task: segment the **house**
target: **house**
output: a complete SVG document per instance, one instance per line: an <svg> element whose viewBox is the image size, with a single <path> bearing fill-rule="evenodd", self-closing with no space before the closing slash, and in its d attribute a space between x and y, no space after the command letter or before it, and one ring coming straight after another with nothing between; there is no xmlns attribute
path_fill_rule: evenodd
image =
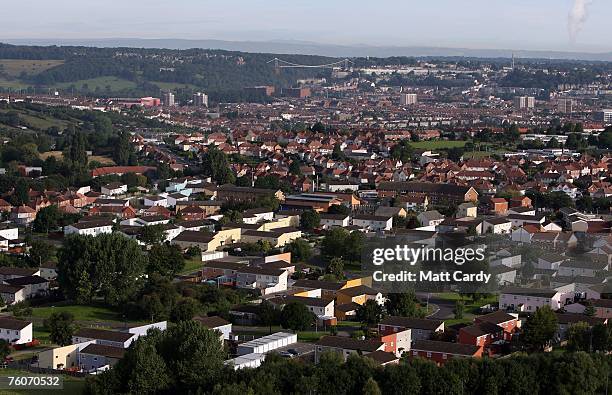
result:
<svg viewBox="0 0 612 395"><path fill-rule="evenodd" d="M489 204L491 214L498 215L504 215L507 213L508 209L508 203L506 199L502 198L496 198L494 197L490 199Z"/></svg>
<svg viewBox="0 0 612 395"><path fill-rule="evenodd" d="M36 211L28 206L24 205L20 205L22 206L13 207L11 211L10 220L16 224L21 225L27 225L34 221L36 217Z"/></svg>
<svg viewBox="0 0 612 395"><path fill-rule="evenodd" d="M334 227L348 227L350 223L350 215L338 214L320 213L320 226L324 229L328 229Z"/></svg>
<svg viewBox="0 0 612 395"><path fill-rule="evenodd" d="M143 202L144 206L147 207L161 206L162 207L168 207L168 200L166 196L158 195L153 195L151 196L145 196Z"/></svg>
<svg viewBox="0 0 612 395"><path fill-rule="evenodd" d="M109 196L122 195L127 193L127 185L119 182L112 182L101 187L101 194L107 196Z"/></svg>
<svg viewBox="0 0 612 395"><path fill-rule="evenodd" d="M206 317L202 316L197 316L192 319L198 322L203 326L208 329L215 330L219 332L222 340L230 340L230 335L232 331L232 323L227 321L219 316L210 316Z"/></svg>
<svg viewBox="0 0 612 395"><path fill-rule="evenodd" d="M558 275L572 277L576 276L595 277L606 272L608 272L610 264L606 261L596 261L581 259L570 259L561 263L558 268Z"/></svg>
<svg viewBox="0 0 612 395"><path fill-rule="evenodd" d="M91 372L102 368L115 366L119 360L123 358L126 352L125 348L94 343L90 343L78 352L79 366L84 372Z"/></svg>
<svg viewBox="0 0 612 395"><path fill-rule="evenodd" d="M10 344L24 344L32 342L33 338L32 329L33 329L32 322L22 320L10 317L0 317L0 338Z"/></svg>
<svg viewBox="0 0 612 395"><path fill-rule="evenodd" d="M411 332L410 328L402 331L396 332L389 332L385 334L382 334L377 338L384 343L384 351L392 353L397 357L401 357L403 353L410 351L412 341Z"/></svg>
<svg viewBox="0 0 612 395"><path fill-rule="evenodd" d="M40 273L39 275L43 278L49 281L54 280L57 278L57 266L55 262L49 261L41 264L39 269Z"/></svg>
<svg viewBox="0 0 612 395"><path fill-rule="evenodd" d="M417 182L381 182L377 189L381 197L391 197L399 195L426 195L431 204L459 204L467 201L476 202L478 199L478 193L474 188L451 184L441 183Z"/></svg>
<svg viewBox="0 0 612 395"><path fill-rule="evenodd" d="M83 235L96 236L100 234L107 234L112 232L114 221L110 219L102 219L100 220L88 220L84 221L82 220L74 224L68 225L64 227L64 235L67 236L73 234Z"/></svg>
<svg viewBox="0 0 612 395"><path fill-rule="evenodd" d="M127 349L130 345L138 336L132 333L89 328L81 328L74 333L72 337L72 344L94 341L97 344L110 346Z"/></svg>
<svg viewBox="0 0 612 395"><path fill-rule="evenodd" d="M341 199L334 194L301 193L303 194L288 195L282 204L283 209L299 209L303 210L308 209L320 212L327 212L329 208L335 205L340 205L343 203Z"/></svg>
<svg viewBox="0 0 612 395"><path fill-rule="evenodd" d="M482 224L482 230L484 233L501 234L510 234L512 227L512 222L502 217L497 218L489 218L484 220Z"/></svg>
<svg viewBox="0 0 612 395"><path fill-rule="evenodd" d="M460 328L458 335L458 343L465 344L474 345L474 346L487 348L494 343L496 343L504 340L504 329L496 324L484 321L485 322L480 322Z"/></svg>
<svg viewBox="0 0 612 395"><path fill-rule="evenodd" d="M184 195L183 193L177 192L175 193L169 194L167 197L167 203L168 207L175 207L178 202L184 202L188 201L188 196Z"/></svg>
<svg viewBox="0 0 612 395"><path fill-rule="evenodd" d="M565 307L566 311L573 313L583 314L587 307L588 306L592 306L595 310L595 317L608 319L612 318L612 299L590 299L583 302L570 304Z"/></svg>
<svg viewBox="0 0 612 395"><path fill-rule="evenodd" d="M359 285L359 286L342 289L337 292L337 304L344 304L355 303L359 305L363 305L368 300L374 300L380 305L384 305L384 299L382 293L372 288L365 285Z"/></svg>
<svg viewBox="0 0 612 395"><path fill-rule="evenodd" d="M396 198L399 203L407 210L418 211L426 211L428 207L429 203L429 198L425 195L401 195Z"/></svg>
<svg viewBox="0 0 612 395"><path fill-rule="evenodd" d="M381 216L366 214L357 214L352 217L352 224L361 228L373 231L386 231L391 229L393 224L393 216Z"/></svg>
<svg viewBox="0 0 612 395"><path fill-rule="evenodd" d="M443 365L449 360L453 358L468 358L473 357L477 358L482 356L483 348L475 345L427 340L418 340L413 342L410 353L409 352L410 359L421 358L427 359L432 361L439 365Z"/></svg>
<svg viewBox="0 0 612 395"><path fill-rule="evenodd" d="M83 349L94 342L89 341L81 343L72 344L61 347L52 348L42 351L37 354L38 360L36 364L37 367L45 369L61 370L70 369L80 369L79 360L79 350Z"/></svg>
<svg viewBox="0 0 612 395"><path fill-rule="evenodd" d="M29 276L40 275L40 270L35 268L31 268L13 267L2 266L0 269L0 282L11 279L16 278L25 277Z"/></svg>
<svg viewBox="0 0 612 395"><path fill-rule="evenodd" d="M6 305L10 305L14 303L18 303L25 300L25 291L24 287L18 286L13 286L4 284L0 284L0 296Z"/></svg>
<svg viewBox="0 0 612 395"><path fill-rule="evenodd" d="M466 203L461 203L457 208L456 218L463 218L467 217L472 218L476 218L477 216L477 207L474 203L470 202L464 202Z"/></svg>
<svg viewBox="0 0 612 395"><path fill-rule="evenodd" d="M552 289L543 289L527 288L509 287L501 290L499 300L499 308L505 310L521 312L535 312L539 307L548 306L554 310L558 310L569 302L573 300L574 294L573 289L559 288L562 290Z"/></svg>
<svg viewBox="0 0 612 395"><path fill-rule="evenodd" d="M445 217L436 210L431 210L433 211L429 211L418 213L417 217L422 227L430 227L440 225L444 221Z"/></svg>
<svg viewBox="0 0 612 395"><path fill-rule="evenodd" d="M569 327L576 324L580 322L585 323L591 328L596 325L607 325L608 321L608 318L593 317L587 316L583 314L569 313L562 313L558 312L556 313L558 325L557 337L561 340L566 340Z"/></svg>
<svg viewBox="0 0 612 395"><path fill-rule="evenodd" d="M396 216L405 218L407 215L407 210L401 207L387 206L379 206L373 214L377 216L394 217Z"/></svg>
<svg viewBox="0 0 612 395"><path fill-rule="evenodd" d="M412 341L419 340L428 340L436 333L444 332L444 321L429 319L414 318L395 316L390 316L383 319L378 325L378 329L379 333L384 334L395 333L410 329L411 333Z"/></svg>
<svg viewBox="0 0 612 395"><path fill-rule="evenodd" d="M303 304L314 314L319 318L326 317L334 317L334 306L335 302L334 299L330 299L317 297L307 297L290 295L292 296L281 296L268 299L269 302L278 307L283 308L286 304L293 303L299 303Z"/></svg>
<svg viewBox="0 0 612 395"><path fill-rule="evenodd" d="M518 318L518 314L510 314L500 310L495 311L484 315L474 317L474 323L490 323L498 326L502 328L504 332L504 340L510 340L517 329L521 327L521 322Z"/></svg>
<svg viewBox="0 0 612 395"><path fill-rule="evenodd" d="M245 187L240 187L229 184L218 186L217 191L217 200L222 202L227 201L238 201L253 202L258 200L259 198L271 196L275 197L281 202L285 200L285 196L281 190L275 190L259 188Z"/></svg>
<svg viewBox="0 0 612 395"><path fill-rule="evenodd" d="M263 295L287 290L287 286L288 272L285 270L262 267L253 267L245 266L236 272L236 287L248 289L258 289L261 293Z"/></svg>
<svg viewBox="0 0 612 395"><path fill-rule="evenodd" d="M20 277L4 280L6 284L16 287L23 287L23 295L26 299L39 296L46 295L49 290L49 281L37 275L32 276L28 276Z"/></svg>
<svg viewBox="0 0 612 395"><path fill-rule="evenodd" d="M315 363L319 363L321 355L326 352L335 352L341 355L345 361L352 354L366 355L378 351L384 351L385 343L374 340L360 340L346 337L334 336L324 336L315 343Z"/></svg>

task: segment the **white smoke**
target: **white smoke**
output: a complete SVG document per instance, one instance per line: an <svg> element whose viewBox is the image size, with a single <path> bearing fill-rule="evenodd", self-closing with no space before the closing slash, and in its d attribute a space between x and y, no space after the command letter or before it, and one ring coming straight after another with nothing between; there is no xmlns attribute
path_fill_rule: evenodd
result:
<svg viewBox="0 0 612 395"><path fill-rule="evenodd" d="M588 7L592 2L592 0L575 0L572 8L570 11L568 19L568 29L571 42L575 42L578 34L582 29L588 17Z"/></svg>

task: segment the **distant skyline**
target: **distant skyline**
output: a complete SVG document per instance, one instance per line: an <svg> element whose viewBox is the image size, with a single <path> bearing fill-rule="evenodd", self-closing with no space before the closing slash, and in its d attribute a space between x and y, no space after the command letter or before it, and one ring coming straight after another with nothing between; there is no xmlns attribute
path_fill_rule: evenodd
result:
<svg viewBox="0 0 612 395"><path fill-rule="evenodd" d="M3 4L4 18L0 27L0 41L14 39L56 39L159 38L170 39L258 41L285 40L307 41L326 44L388 46L422 46L487 49L511 49L598 52L612 51L609 40L612 30L609 18L612 14L612 2L601 0L442 0L379 0L375 2L358 0L228 0L222 1L194 0L107 0L103 2L91 2L71 0L21 0Z"/></svg>

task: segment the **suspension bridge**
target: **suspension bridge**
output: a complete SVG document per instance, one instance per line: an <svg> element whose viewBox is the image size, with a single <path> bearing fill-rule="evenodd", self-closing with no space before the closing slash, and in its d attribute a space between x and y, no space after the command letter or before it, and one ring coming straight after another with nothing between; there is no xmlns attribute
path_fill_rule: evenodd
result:
<svg viewBox="0 0 612 395"><path fill-rule="evenodd" d="M332 69L337 68L342 68L348 70L350 65L355 64L349 59L345 59L331 63L315 65L306 65L290 62L276 57L266 63L273 64L274 68L277 73L282 69L287 68L328 68Z"/></svg>

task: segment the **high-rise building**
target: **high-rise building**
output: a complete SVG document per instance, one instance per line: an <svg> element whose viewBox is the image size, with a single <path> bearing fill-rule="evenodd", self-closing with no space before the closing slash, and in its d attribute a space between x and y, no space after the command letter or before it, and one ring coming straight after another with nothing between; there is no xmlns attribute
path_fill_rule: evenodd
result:
<svg viewBox="0 0 612 395"><path fill-rule="evenodd" d="M164 92L162 96L162 101L164 106L175 106L175 95L171 92Z"/></svg>
<svg viewBox="0 0 612 395"><path fill-rule="evenodd" d="M193 99L193 105L198 107L202 107L203 106L208 107L208 96L202 92L198 92L193 95L192 101Z"/></svg>
<svg viewBox="0 0 612 395"><path fill-rule="evenodd" d="M404 106L409 105L413 105L417 103L418 101L417 94L411 93L404 93L400 94L400 105Z"/></svg>
<svg viewBox="0 0 612 395"><path fill-rule="evenodd" d="M571 113L573 112L573 108L575 104L573 99L563 98L561 98L557 100L557 108L558 112L563 113Z"/></svg>
<svg viewBox="0 0 612 395"><path fill-rule="evenodd" d="M520 97L515 97L514 102L515 107L519 109L530 108L534 108L535 106L535 97L525 96L518 96Z"/></svg>
<svg viewBox="0 0 612 395"><path fill-rule="evenodd" d="M611 124L612 122L612 109L604 109L602 110L596 114L596 118L597 120L605 123L606 124Z"/></svg>

